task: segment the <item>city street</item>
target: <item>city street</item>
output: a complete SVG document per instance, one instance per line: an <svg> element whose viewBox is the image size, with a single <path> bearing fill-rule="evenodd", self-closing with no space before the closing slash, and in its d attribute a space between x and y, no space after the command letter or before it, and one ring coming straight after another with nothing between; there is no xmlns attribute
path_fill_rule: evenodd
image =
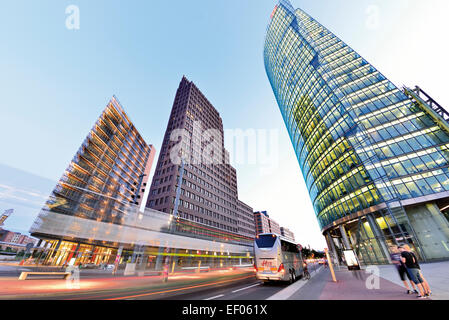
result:
<svg viewBox="0 0 449 320"><path fill-rule="evenodd" d="M101 278L85 280L80 280L80 289L67 289L65 280L27 280L18 284L16 280L5 280L1 281L0 299L11 299L80 300L137 300L170 299L208 300L226 296L225 299L244 299L245 295L250 293L249 299L263 300L286 287L286 283L264 285L251 274L242 275L201 278L195 275L175 276L169 277L168 283L163 283L161 277L131 277Z"/></svg>
<svg viewBox="0 0 449 320"><path fill-rule="evenodd" d="M449 1L343 1L257 0L231 1L72 1L3 1L0 13L5 32L0 56L2 92L0 174L0 301L8 308L55 315L87 310L64 304L105 304L104 300L143 306L145 316L177 314L176 319L251 316L280 320L284 311L291 319L303 316L359 317L369 313L394 314L404 318L404 308L414 313L426 302L433 306L449 299L449 96L443 77L449 72L443 32L449 29ZM100 313L121 311L139 313L131 307L93 307ZM49 303L66 309L60 314ZM21 307L29 301L38 307ZM361 300L375 307L363 308ZM431 50L424 49L423 43L433 45ZM384 300L393 307L380 307Z"/></svg>
<svg viewBox="0 0 449 320"><path fill-rule="evenodd" d="M167 299L186 300L265 300L290 287L288 283L282 282L277 283L277 282L266 283L256 280L245 285L238 283L224 287L219 289L215 288L211 288L198 292L182 294L171 297ZM309 265L309 270L312 276L321 270L318 264ZM295 284L302 284L307 283L300 279L295 282Z"/></svg>
<svg viewBox="0 0 449 320"><path fill-rule="evenodd" d="M203 289L209 287L219 288L224 285L229 285L230 283L245 284L252 284L255 280L253 272L230 272L212 272L206 275L204 274L199 275L195 274L173 275L169 277L168 282L163 282L162 276L126 276L89 278L85 279L81 275L78 289L76 283L72 284L65 280L46 279L44 280L29 280L21 281L16 278L10 279L0 280L0 299L44 299L48 300L59 299L91 300L124 299L131 299L145 297L145 299L156 299L170 295L175 295L181 292L189 292Z"/></svg>
<svg viewBox="0 0 449 320"><path fill-rule="evenodd" d="M9 277L3 276L0 281L0 299L51 299L114 300L158 299L183 300L264 300L289 287L287 282L264 284L256 279L252 271L221 270L198 274L196 273L170 275L167 283L162 283L162 276L112 276L100 271L95 275L96 270L86 270L81 272L79 284L80 289L68 289L66 280L44 279L29 280L21 281L13 274L17 273L13 266L1 266L0 270L9 269ZM313 277L318 269L318 264L308 266ZM299 279L297 283L305 282Z"/></svg>
<svg viewBox="0 0 449 320"><path fill-rule="evenodd" d="M0 264L0 299L26 299L65 300L418 300L415 294L407 295L394 267L390 265L375 266L379 272L380 277L373 278L373 274L364 269L357 271L349 271L343 267L336 267L335 272L337 282L333 282L330 269L317 264L309 265L311 279L307 281L300 279L290 285L286 282L278 282L264 283L256 279L252 270L221 270L198 273L170 274L167 283L162 282L162 276L124 276L120 274L112 275L109 271L95 270L81 270L79 289L69 288L66 280L47 279L43 278L23 281L18 280L17 275L20 270L33 268ZM438 262L440 263L423 264L422 268L433 292L432 296L425 299L436 300L449 299L449 277L446 272L449 262Z"/></svg>

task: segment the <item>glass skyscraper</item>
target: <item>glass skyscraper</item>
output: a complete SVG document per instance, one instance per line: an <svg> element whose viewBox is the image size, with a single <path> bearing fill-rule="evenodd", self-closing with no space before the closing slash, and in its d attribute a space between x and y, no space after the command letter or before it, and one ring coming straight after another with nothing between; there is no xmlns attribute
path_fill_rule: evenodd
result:
<svg viewBox="0 0 449 320"><path fill-rule="evenodd" d="M313 18L299 8L295 10L288 0L280 0L273 10L267 30L264 52L264 60L267 74L288 131L312 201L319 224L331 250L341 259L343 249L354 249L363 263L389 263L389 245L408 243L423 260L449 259L449 226L447 210L449 206L449 128L442 111L437 113L431 99L421 99L416 91L398 88L362 57Z"/></svg>
<svg viewBox="0 0 449 320"><path fill-rule="evenodd" d="M137 206L142 202L146 183L148 179L156 151L153 145L147 144L127 115L116 97L114 96L99 117L78 150L37 217L29 233L41 239L39 245L43 240L51 249L51 253L47 257L46 262L58 265L68 263L72 257L78 257L77 262L92 262L107 261L113 258L113 254L116 250L118 243L102 241L93 237L88 238L87 234L96 235L101 234L98 226L102 223L120 225L129 224L130 212L137 211ZM72 237L71 230L77 230L77 237ZM110 234L113 239L111 229L105 232Z"/></svg>

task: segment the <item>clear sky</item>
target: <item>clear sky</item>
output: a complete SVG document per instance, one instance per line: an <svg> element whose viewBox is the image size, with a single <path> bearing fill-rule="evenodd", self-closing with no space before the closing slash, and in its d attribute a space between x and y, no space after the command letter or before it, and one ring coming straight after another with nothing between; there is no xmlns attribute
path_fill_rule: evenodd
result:
<svg viewBox="0 0 449 320"><path fill-rule="evenodd" d="M270 14L277 0L177 0L165 1L71 0L1 1L0 8L0 84L1 91L0 164L20 169L44 178L57 181L112 95L116 95L145 140L159 150L177 87L183 74L196 84L221 114L225 129L277 130L276 158L271 171L261 170L260 163L236 165L240 198L256 210L265 210L280 224L293 230L299 243L321 249L325 246L297 161L264 69L263 58L264 37ZM449 74L447 59L447 41L449 2L445 0L292 0L293 6L302 8L351 46L397 85L419 85L444 106L449 106L449 93L442 75ZM28 229L38 212L30 210L7 221L6 228ZM66 7L75 4L80 10L80 30L69 30L66 26ZM0 212L9 207L5 194L0 187ZM0 185L6 181L0 174Z"/></svg>

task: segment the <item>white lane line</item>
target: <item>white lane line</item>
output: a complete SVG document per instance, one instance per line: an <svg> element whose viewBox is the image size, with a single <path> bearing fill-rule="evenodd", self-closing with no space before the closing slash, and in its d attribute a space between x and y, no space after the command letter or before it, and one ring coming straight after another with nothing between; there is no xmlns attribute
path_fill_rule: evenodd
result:
<svg viewBox="0 0 449 320"><path fill-rule="evenodd" d="M205 299L203 300L210 300L222 297L224 296L224 294L220 294L222 295L219 295Z"/></svg>
<svg viewBox="0 0 449 320"><path fill-rule="evenodd" d="M243 290L248 289L259 285L262 283L256 283L256 284L242 288L232 291L232 293L238 292Z"/></svg>
<svg viewBox="0 0 449 320"><path fill-rule="evenodd" d="M300 278L297 282L278 292L270 297L269 297L265 300L286 300L292 296L295 293L301 289L304 285L308 283L308 281L304 281ZM319 267L316 271L311 274L311 279L316 275L323 270L323 267Z"/></svg>

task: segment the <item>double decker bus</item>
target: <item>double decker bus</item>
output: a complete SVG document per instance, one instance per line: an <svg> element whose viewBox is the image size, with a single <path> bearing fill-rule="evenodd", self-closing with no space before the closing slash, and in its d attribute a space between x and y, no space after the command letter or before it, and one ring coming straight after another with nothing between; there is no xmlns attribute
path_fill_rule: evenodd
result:
<svg viewBox="0 0 449 320"><path fill-rule="evenodd" d="M271 233L265 233L257 236L254 242L254 252L255 258L254 262L257 279L267 282L272 280L279 281L288 281L292 283L297 279L304 275L303 265L303 261L299 245L279 235Z"/></svg>

